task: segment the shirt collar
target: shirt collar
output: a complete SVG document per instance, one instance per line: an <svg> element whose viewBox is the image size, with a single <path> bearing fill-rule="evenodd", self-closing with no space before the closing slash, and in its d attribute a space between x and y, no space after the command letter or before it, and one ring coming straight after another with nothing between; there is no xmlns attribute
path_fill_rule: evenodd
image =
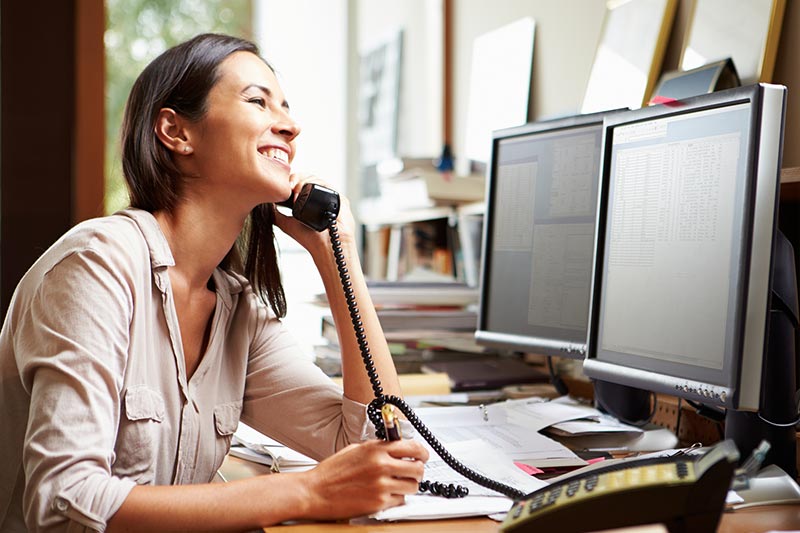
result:
<svg viewBox="0 0 800 533"><path fill-rule="evenodd" d="M129 217L138 225L148 247L150 255L151 264L154 271L163 267L168 267L176 265L166 238L161 229L156 219L150 212L136 208L128 208L121 211L119 214Z"/></svg>
<svg viewBox="0 0 800 533"><path fill-rule="evenodd" d="M148 247L150 256L152 270L156 276L156 283L161 287L160 281L158 274L162 271L166 274L166 267L170 267L176 264L167 240L154 216L150 212L136 208L127 208L118 213L132 219L138 225ZM216 292L221 298L226 307L230 308L232 302L231 295L239 293L243 290L242 280L216 267L213 276Z"/></svg>

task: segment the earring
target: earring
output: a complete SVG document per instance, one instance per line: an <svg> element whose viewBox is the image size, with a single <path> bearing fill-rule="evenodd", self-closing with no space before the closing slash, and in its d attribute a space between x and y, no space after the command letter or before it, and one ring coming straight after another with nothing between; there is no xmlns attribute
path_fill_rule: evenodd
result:
<svg viewBox="0 0 800 533"><path fill-rule="evenodd" d="M184 153L188 153L190 151L190 147L188 145L183 147L183 151Z"/></svg>

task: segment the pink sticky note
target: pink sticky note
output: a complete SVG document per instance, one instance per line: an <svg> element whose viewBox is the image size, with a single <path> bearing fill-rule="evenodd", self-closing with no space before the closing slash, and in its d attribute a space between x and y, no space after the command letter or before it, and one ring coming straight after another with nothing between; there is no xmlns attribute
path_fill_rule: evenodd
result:
<svg viewBox="0 0 800 533"><path fill-rule="evenodd" d="M544 473L541 469L519 462L514 462L515 465L529 475L534 475Z"/></svg>

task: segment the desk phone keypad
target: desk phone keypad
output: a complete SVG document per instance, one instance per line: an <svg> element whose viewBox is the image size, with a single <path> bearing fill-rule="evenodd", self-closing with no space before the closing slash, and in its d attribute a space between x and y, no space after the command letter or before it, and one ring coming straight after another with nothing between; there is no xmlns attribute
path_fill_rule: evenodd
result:
<svg viewBox="0 0 800 533"><path fill-rule="evenodd" d="M503 530L512 530L516 521L520 522L534 515L547 513L558 507L564 506L565 510L570 504L597 497L601 497L605 494L618 491L634 490L652 485L691 483L695 481L694 463L687 461L673 461L637 466L629 465L615 469L590 472L577 478L565 480L536 491L512 507L503 525Z"/></svg>

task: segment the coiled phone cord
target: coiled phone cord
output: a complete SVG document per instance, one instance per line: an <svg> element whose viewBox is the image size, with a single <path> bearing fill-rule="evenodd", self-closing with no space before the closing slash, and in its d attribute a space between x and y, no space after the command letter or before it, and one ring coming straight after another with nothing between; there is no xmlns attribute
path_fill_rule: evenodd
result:
<svg viewBox="0 0 800 533"><path fill-rule="evenodd" d="M502 494L516 501L521 499L526 495L522 491L486 477L464 465L450 454L434 436L404 400L396 396L385 396L372 358L355 298L340 241L334 213L329 215L330 222L328 228L337 268L360 351L375 397L368 406L367 413L370 420L376 428L376 436L381 439L386 438L380 409L386 404L393 404L404 414L409 422L449 467L471 481ZM419 485L420 492L429 491L433 494L451 498L459 498L468 495L468 488L451 484L447 485L437 482L422 481Z"/></svg>

